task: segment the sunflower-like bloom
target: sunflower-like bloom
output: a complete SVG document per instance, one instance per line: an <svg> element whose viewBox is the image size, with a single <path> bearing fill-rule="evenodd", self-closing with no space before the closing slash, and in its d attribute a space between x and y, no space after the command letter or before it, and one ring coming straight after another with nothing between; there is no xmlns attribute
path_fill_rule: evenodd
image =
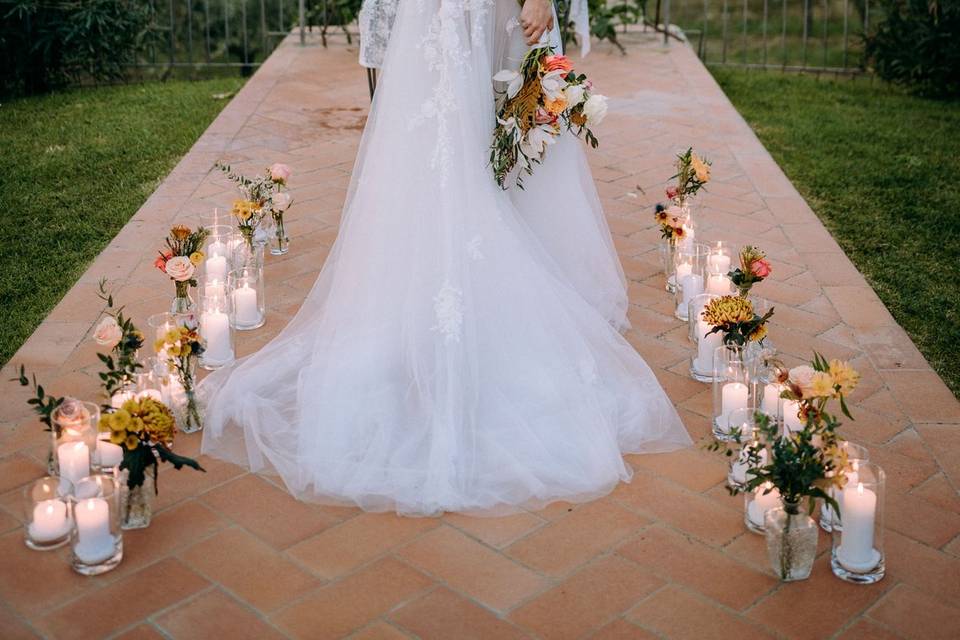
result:
<svg viewBox="0 0 960 640"><path fill-rule="evenodd" d="M860 374L851 366L849 362L832 359L829 364L829 372L834 384L838 387L841 394L848 394L856 388L860 378Z"/></svg>
<svg viewBox="0 0 960 640"><path fill-rule="evenodd" d="M663 225L667 224L669 217L668 213L664 210L660 210L655 213L655 221L660 224Z"/></svg>
<svg viewBox="0 0 960 640"><path fill-rule="evenodd" d="M233 215L237 217L241 222L245 222L251 218L257 206L253 201L239 199L234 201L232 211Z"/></svg>
<svg viewBox="0 0 960 640"><path fill-rule="evenodd" d="M759 325L752 331L748 337L749 340L753 342L759 342L763 340L767 335L768 331L767 327L765 323Z"/></svg>
<svg viewBox="0 0 960 640"><path fill-rule="evenodd" d="M816 372L811 379L810 386L810 395L817 397L832 397L835 393L834 382L832 376L826 372Z"/></svg>
<svg viewBox="0 0 960 640"><path fill-rule="evenodd" d="M705 307L702 317L709 324L713 326L724 326L752 321L755 315L752 304L749 300L738 296L723 296L712 300Z"/></svg>
<svg viewBox="0 0 960 640"><path fill-rule="evenodd" d="M190 228L184 225L175 225L171 230L171 236L177 240L181 241L186 239L190 236L191 232Z"/></svg>

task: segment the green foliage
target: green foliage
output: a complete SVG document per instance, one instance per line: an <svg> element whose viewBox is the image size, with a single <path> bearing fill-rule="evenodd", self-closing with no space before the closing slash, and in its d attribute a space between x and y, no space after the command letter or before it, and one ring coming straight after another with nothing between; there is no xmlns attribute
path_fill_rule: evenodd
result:
<svg viewBox="0 0 960 640"><path fill-rule="evenodd" d="M126 64L133 61L135 52L148 37L152 6L144 0L73 0L66 2L52 2L48 0L13 0L12 6L0 16L0 54L4 61L0 75L0 89L4 94L23 93L36 93L84 79L107 81L122 78Z"/></svg>
<svg viewBox="0 0 960 640"><path fill-rule="evenodd" d="M46 431L52 431L54 427L52 417L53 412L62 404L65 398L53 396L47 393L43 386L38 383L35 374L28 378L25 372L25 367L21 364L18 375L10 381L17 381L22 386L32 386L34 393L34 397L30 398L27 402L34 410L39 417L41 422L46 425Z"/></svg>
<svg viewBox="0 0 960 640"><path fill-rule="evenodd" d="M866 55L868 60L882 78L905 86L920 95L960 97L960 0L882 0L885 18L878 26L876 32L866 38Z"/></svg>
<svg viewBox="0 0 960 640"><path fill-rule="evenodd" d="M607 40L625 54L625 49L618 39L617 29L642 22L646 14L646 0L625 0L621 2L608 2L608 0L588 0L590 27L591 35L601 41ZM566 49L568 43L576 42L576 37L570 17L570 0L556 0L556 5L562 40Z"/></svg>
<svg viewBox="0 0 960 640"><path fill-rule="evenodd" d="M106 396L110 398L125 385L131 382L136 371L144 366L137 359L137 352L143 346L144 338L142 332L137 329L130 318L125 317L123 313L123 307L115 308L113 296L106 289L106 279L100 279L99 284L98 296L107 304L107 314L115 319L122 332L122 337L109 354L98 353L97 356L106 367L106 371L100 372L99 377Z"/></svg>

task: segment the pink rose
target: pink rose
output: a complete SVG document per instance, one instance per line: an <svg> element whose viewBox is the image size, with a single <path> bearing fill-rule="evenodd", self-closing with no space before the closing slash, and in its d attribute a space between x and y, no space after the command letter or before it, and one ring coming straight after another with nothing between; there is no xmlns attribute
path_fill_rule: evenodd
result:
<svg viewBox="0 0 960 640"><path fill-rule="evenodd" d="M278 192L271 197L271 199L273 206L276 211L285 211L290 206L292 199L288 193L282 192Z"/></svg>
<svg viewBox="0 0 960 640"><path fill-rule="evenodd" d="M165 267L166 274L176 281L181 282L189 281L193 277L195 270L195 266L187 256L174 256L167 261Z"/></svg>
<svg viewBox="0 0 960 640"><path fill-rule="evenodd" d="M675 199L678 193L678 189L674 186L670 186L665 190L666 197L672 200Z"/></svg>
<svg viewBox="0 0 960 640"><path fill-rule="evenodd" d="M121 328L114 317L110 316L105 316L99 323L94 331L93 337L97 344L112 349L117 345L122 338L123 332Z"/></svg>
<svg viewBox="0 0 960 640"><path fill-rule="evenodd" d="M765 278L769 276L772 270L769 262L764 259L760 259L753 262L751 266L751 270L753 274L760 278Z"/></svg>
<svg viewBox="0 0 960 640"><path fill-rule="evenodd" d="M812 396L812 387L813 379L817 372L810 365L800 365L789 370L789 381L797 387L801 392L803 398L808 398Z"/></svg>
<svg viewBox="0 0 960 640"><path fill-rule="evenodd" d="M273 181L279 184L286 184L292 172L289 166L281 163L274 163L269 169L270 174Z"/></svg>

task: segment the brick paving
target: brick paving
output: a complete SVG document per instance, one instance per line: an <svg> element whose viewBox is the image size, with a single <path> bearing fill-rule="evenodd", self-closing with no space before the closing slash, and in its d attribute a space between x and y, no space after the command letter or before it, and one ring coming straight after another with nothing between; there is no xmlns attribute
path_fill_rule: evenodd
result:
<svg viewBox="0 0 960 640"><path fill-rule="evenodd" d="M778 305L771 336L792 365L816 350L854 361L864 380L852 399L857 420L845 426L849 439L865 443L888 472L888 576L878 585L858 588L831 576L826 535L811 580L782 586L767 572L763 540L742 526L740 501L724 493L724 463L699 449L629 459L637 476L602 500L490 520L452 514L424 520L297 503L270 479L206 458L207 474L163 470L153 525L125 536L126 558L116 571L97 578L81 578L69 569L63 552L37 553L24 548L19 518L23 484L43 474L47 440L14 384L6 385L0 405L0 638L101 638L505 638L960 638L960 406L769 156L689 49L632 33L627 57L599 46L582 66L612 99L610 116L600 128L601 149L588 156L630 283L632 330L627 337L653 367L695 439L707 438L710 390L685 375L691 349L662 286L650 209L668 177L673 154L691 144L713 160L715 180L704 198L702 237L763 246L774 260L775 274L756 291ZM195 223L198 213L230 203L232 188L209 166L220 157L251 171L278 160L293 166L292 252L268 262L269 319L264 329L240 336L241 352L253 352L285 324L313 282L333 240L368 105L365 79L351 47L301 47L285 42L235 98L11 361L36 371L51 391L93 399L97 389L95 346L88 337L102 307L94 294L96 281L106 275L137 322L167 307L170 285L151 267L155 248L173 220ZM200 436L180 437L177 449L196 454Z"/></svg>

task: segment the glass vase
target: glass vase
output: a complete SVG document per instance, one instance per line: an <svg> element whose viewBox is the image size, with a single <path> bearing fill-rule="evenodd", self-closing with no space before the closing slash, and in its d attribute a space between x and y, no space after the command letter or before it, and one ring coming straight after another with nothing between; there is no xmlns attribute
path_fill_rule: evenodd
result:
<svg viewBox="0 0 960 640"><path fill-rule="evenodd" d="M40 479L28 485L25 491L24 512L25 545L34 550L50 550L59 548L69 543L73 524L69 504L58 493L59 478L49 476Z"/></svg>
<svg viewBox="0 0 960 640"><path fill-rule="evenodd" d="M271 247L270 251L271 255L285 255L289 250L289 238L285 229L284 215L282 211L273 215L273 232L271 235Z"/></svg>
<svg viewBox="0 0 960 640"><path fill-rule="evenodd" d="M149 467L144 473L144 482L140 485L133 487L128 486L128 472L123 471L119 480L122 484L121 493L121 529L126 530L142 529L149 526L152 520L153 504L155 493L155 480L152 472Z"/></svg>
<svg viewBox="0 0 960 640"><path fill-rule="evenodd" d="M225 294L225 287L220 285L219 289L209 290L201 299L201 309L199 331L205 348L200 357L200 366L207 370L215 370L233 362L235 358L234 333L231 320L232 311L231 307L232 297Z"/></svg>
<svg viewBox="0 0 960 640"><path fill-rule="evenodd" d="M748 483L753 477L749 472L752 467L765 465L770 457L766 448L759 449L758 455L759 459L751 460L750 451L758 449L758 421L762 419L771 420L771 417L752 408L745 408L732 412L729 419L730 427L736 429L737 435L736 439L740 445L740 449L737 455L731 462L727 478L727 483L729 487L740 490L745 490Z"/></svg>
<svg viewBox="0 0 960 640"><path fill-rule="evenodd" d="M775 575L782 581L787 582L807 579L810 575L816 555L818 534L819 530L815 522L799 503L789 503L784 502L783 506L770 509L765 513L765 534L769 561Z"/></svg>
<svg viewBox="0 0 960 640"><path fill-rule="evenodd" d="M697 381L709 383L714 380L714 356L718 348L722 346L723 337L721 332L710 333L712 328L702 317L702 312L705 306L717 296L710 294L701 294L690 301L688 308L688 321L689 339L697 345L697 353L690 358L690 376Z"/></svg>
<svg viewBox="0 0 960 640"><path fill-rule="evenodd" d="M847 463L844 469L844 488L828 487L827 492L839 503L843 489L849 486L855 486L859 480L860 467L865 463L869 462L869 450L865 447L845 440L840 446L847 456ZM839 517L828 503L821 501L819 524L826 532L831 532L835 525L839 530L841 526Z"/></svg>
<svg viewBox="0 0 960 640"><path fill-rule="evenodd" d="M754 404L751 395L751 377L747 351L742 347L732 344L719 346L714 353L714 371L712 384L713 392L713 408L712 431L715 438L720 441L729 441L733 439L730 428L730 416L739 409L753 408Z"/></svg>
<svg viewBox="0 0 960 640"><path fill-rule="evenodd" d="M177 314L188 313L192 311L195 303L190 295L190 287L189 282L183 282L175 282L176 295L171 304L170 312Z"/></svg>
<svg viewBox="0 0 960 640"><path fill-rule="evenodd" d="M238 269L231 272L228 288L231 301L233 328L243 331L257 329L265 324L265 294L262 264Z"/></svg>
<svg viewBox="0 0 960 640"><path fill-rule="evenodd" d="M120 512L119 487L116 477L97 473L84 480L78 488L78 495L73 505L73 521L71 565L75 571L86 576L100 575L118 566L123 556L123 542L119 516Z"/></svg>
<svg viewBox="0 0 960 640"><path fill-rule="evenodd" d="M870 461L859 465L855 485L850 481L839 493L839 514L834 514L834 524L832 533L831 567L835 576L847 582L863 584L872 584L882 579L885 574L884 528L885 510L885 473L881 467Z"/></svg>
<svg viewBox="0 0 960 640"><path fill-rule="evenodd" d="M202 273L203 281L225 284L231 267L230 258L230 241L234 234L232 227L224 224L218 224L208 227L210 233L205 242L204 250L205 258L203 262Z"/></svg>
<svg viewBox="0 0 960 640"><path fill-rule="evenodd" d="M691 301L696 297L704 293L704 275L707 256L707 246L696 243L686 246L682 245L676 250L674 273L676 284L674 294L675 309L674 314L677 319L688 321L688 312Z"/></svg>
<svg viewBox="0 0 960 640"><path fill-rule="evenodd" d="M677 246L676 242L669 238L662 238L658 247L665 280L665 290L671 293L676 292L676 280L673 271Z"/></svg>
<svg viewBox="0 0 960 640"><path fill-rule="evenodd" d="M99 426L100 410L99 405L70 398L66 398L52 413L53 428L52 433L53 471L52 475L59 477L59 490L61 495L72 495L76 483L89 475L94 466Z"/></svg>
<svg viewBox="0 0 960 640"><path fill-rule="evenodd" d="M183 373L172 372L166 388L167 403L173 414L179 431L186 433L194 433L200 431L203 426L203 408L196 387L197 380L196 376L198 361L197 356L189 356L186 361Z"/></svg>

